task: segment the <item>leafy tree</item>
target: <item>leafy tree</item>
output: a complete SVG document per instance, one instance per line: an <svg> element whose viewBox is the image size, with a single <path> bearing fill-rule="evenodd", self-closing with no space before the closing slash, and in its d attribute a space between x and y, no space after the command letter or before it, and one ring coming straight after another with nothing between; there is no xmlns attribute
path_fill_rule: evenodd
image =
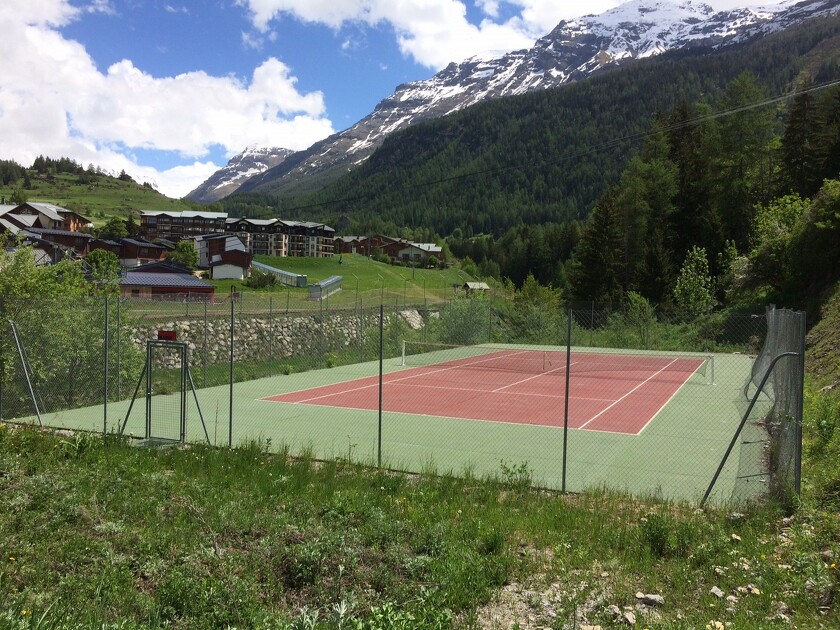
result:
<svg viewBox="0 0 840 630"><path fill-rule="evenodd" d="M106 222L106 224L99 230L98 235L100 239L116 240L127 237L128 233L126 221L118 217L113 217Z"/></svg>
<svg viewBox="0 0 840 630"><path fill-rule="evenodd" d="M112 252L102 249L95 249L85 258L85 262L91 267L91 281L102 291L109 293L117 293L119 288L118 281L121 269L119 258Z"/></svg>
<svg viewBox="0 0 840 630"><path fill-rule="evenodd" d="M19 205L24 203L28 200L28 196L26 192L20 187L16 187L11 193L10 198L11 203L15 205Z"/></svg>
<svg viewBox="0 0 840 630"><path fill-rule="evenodd" d="M810 207L798 220L791 236L788 258L789 262L786 275L786 286L784 295L794 302L803 304L811 308L822 292L840 278L840 191L840 180L832 179L824 182L819 192L812 201Z"/></svg>
<svg viewBox="0 0 840 630"><path fill-rule="evenodd" d="M518 341L528 343L559 343L557 335L563 328L560 321L564 319L562 308L562 291L539 283L532 274L528 274L520 289L514 293L513 308L508 317L508 324L507 341Z"/></svg>
<svg viewBox="0 0 840 630"><path fill-rule="evenodd" d="M640 348L644 349L650 346L652 330L656 321L655 314L655 309L645 297L633 291L629 291L626 296L626 303L623 315L624 323L637 335Z"/></svg>
<svg viewBox="0 0 840 630"><path fill-rule="evenodd" d="M167 260L181 264L190 269L195 269L198 263L198 252L191 240L180 240L177 244L174 250L167 253Z"/></svg>
<svg viewBox="0 0 840 630"><path fill-rule="evenodd" d="M713 283L709 271L709 266L705 248L694 247L688 252L674 287L674 298L676 303L681 309L684 314L690 317L697 317L709 313L714 303Z"/></svg>
<svg viewBox="0 0 840 630"><path fill-rule="evenodd" d="M40 409L47 412L102 402L102 371L105 333L105 299L98 296L91 297L92 287L86 279L81 261L66 260L54 265L37 265L33 249L9 240L0 250L0 312L4 324L0 328L0 377L3 383L4 417L9 418L32 415L33 409L15 345L11 340L7 319L14 322L21 342L28 355L31 380L39 400ZM112 342L118 334L122 336L121 374L138 373L143 357L134 349L131 339L130 327L124 324L119 330L113 317L109 321ZM114 370L110 377L117 378Z"/></svg>
<svg viewBox="0 0 840 630"><path fill-rule="evenodd" d="M783 290L788 274L789 258L791 242L796 227L809 210L811 203L809 199L804 199L797 194L791 194L777 199L766 205L757 206L751 242L753 246L749 258L752 265L751 280L753 284L770 286L778 291Z"/></svg>

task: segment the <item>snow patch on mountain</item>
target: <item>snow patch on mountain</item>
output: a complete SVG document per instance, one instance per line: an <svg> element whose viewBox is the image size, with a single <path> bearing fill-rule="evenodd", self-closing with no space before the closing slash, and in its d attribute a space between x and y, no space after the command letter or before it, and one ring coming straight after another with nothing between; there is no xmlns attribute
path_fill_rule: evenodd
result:
<svg viewBox="0 0 840 630"><path fill-rule="evenodd" d="M561 22L550 33L536 41L531 49L511 52L495 58L477 56L448 66L429 79L399 85L393 94L380 102L372 113L351 127L328 138L244 182L240 191L259 190L281 192L300 185L311 176L318 175L321 182L326 181L325 173L336 177L362 162L391 134L418 122L447 115L487 100L557 87L570 82L584 79L603 68L680 49L696 47L718 48L775 32L813 17L837 12L840 0L787 0L773 6L734 9L718 12L705 3L692 0L631 0L599 15L589 15Z"/></svg>

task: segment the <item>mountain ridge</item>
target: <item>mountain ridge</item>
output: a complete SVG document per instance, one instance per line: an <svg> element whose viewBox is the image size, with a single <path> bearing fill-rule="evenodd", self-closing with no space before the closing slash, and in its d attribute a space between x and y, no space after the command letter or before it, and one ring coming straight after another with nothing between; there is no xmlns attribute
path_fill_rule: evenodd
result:
<svg viewBox="0 0 840 630"><path fill-rule="evenodd" d="M278 165L295 152L291 149L276 147L263 147L252 145L230 159L224 167L215 172L212 176L186 195L187 200L199 203L212 203L221 199L238 189L244 180Z"/></svg>
<svg viewBox="0 0 840 630"><path fill-rule="evenodd" d="M494 59L475 57L449 65L429 79L400 84L393 94L379 102L372 113L348 128L286 157L278 164L229 187L240 193L252 192L277 195L306 193L321 187L361 164L394 132L423 121L441 117L488 100L557 87L580 80L630 61L677 50L712 49L737 44L781 30L810 18L837 12L840 0L807 0L799 3L785 2L771 8L748 8L716 12L708 5L687 0L680 2L645 0L632 0L597 16L590 15L561 22L530 49L511 52ZM187 198L196 201L191 192Z"/></svg>

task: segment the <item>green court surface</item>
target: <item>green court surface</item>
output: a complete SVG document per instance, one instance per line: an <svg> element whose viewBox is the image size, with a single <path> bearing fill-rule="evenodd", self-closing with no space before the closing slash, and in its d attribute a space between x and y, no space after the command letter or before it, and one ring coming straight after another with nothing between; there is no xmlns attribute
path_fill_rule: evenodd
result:
<svg viewBox="0 0 840 630"><path fill-rule="evenodd" d="M572 492L605 488L678 500L700 501L747 407L743 389L753 361L746 355L718 354L714 356L714 385L708 375L693 375L637 435L572 429L565 433L562 424L564 410L562 389L544 403L557 412L558 426L542 426L383 411L381 419L382 464L388 468L416 472L497 475L526 463L535 485L562 490L564 433L567 439L565 489ZM379 368L378 361L234 383L232 404L229 384L196 391L211 443L220 446L239 445L258 440L278 451L285 444L293 455L306 452L319 459L346 458L376 465L379 453L379 411L266 401L266 397L375 376ZM748 425L747 446L736 445L710 499L725 504L736 494L741 498L763 494L766 481L762 464L762 439L755 425ZM109 431L117 431L125 419L129 400L42 415L44 424L52 427L101 431L105 422ZM178 439L178 397L172 394L153 397L151 417L154 437ZM146 405L142 389L125 426L125 434L145 437ZM187 401L187 442L204 442L205 436L191 392ZM407 369L397 358L384 361L385 374ZM752 415L758 419L768 408L764 401Z"/></svg>

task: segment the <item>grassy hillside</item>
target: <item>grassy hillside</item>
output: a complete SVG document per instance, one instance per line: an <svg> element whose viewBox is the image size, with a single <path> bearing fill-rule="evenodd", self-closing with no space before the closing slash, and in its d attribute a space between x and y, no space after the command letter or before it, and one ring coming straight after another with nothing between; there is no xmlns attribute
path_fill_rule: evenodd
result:
<svg viewBox="0 0 840 630"><path fill-rule="evenodd" d="M807 369L819 382L834 385L840 384L840 283L822 307L821 313L810 315L815 321L819 316L819 321L810 331L807 338L807 349L806 353Z"/></svg>
<svg viewBox="0 0 840 630"><path fill-rule="evenodd" d="M141 449L83 434L62 436L0 425L0 485L7 508L0 512L3 553L0 568L0 626L49 630L84 628L269 628L274 629L563 628L591 624L673 628L733 628L834 627L838 620L836 555L840 549L828 522L807 513L784 519L774 508L753 508L743 513L628 499L602 492L571 497L529 490L527 465L502 462L494 479L455 478L430 466L426 474L411 477L357 465L351 444L346 459L324 463L288 458L280 445L256 444L244 449Z"/></svg>
<svg viewBox="0 0 840 630"><path fill-rule="evenodd" d="M382 302L389 305L406 303L411 304L434 303L450 299L455 293L454 285L460 286L475 279L456 267L445 269L422 269L389 265L361 255L347 254L330 258L285 257L257 256L257 261L289 272L306 275L308 283L312 284L333 275L343 276L342 291L329 297L330 306L353 306L360 300L364 306L377 305ZM290 308L313 308L312 302L307 302L308 291L278 284L260 292L271 291L277 295L276 301L282 306L288 297ZM238 281L216 281L218 294L226 294L234 287L249 292L249 288Z"/></svg>
<svg viewBox="0 0 840 630"><path fill-rule="evenodd" d="M169 198L149 187L105 175L97 175L93 183L80 183L77 175L61 173L49 178L39 178L34 171L30 171L31 189L22 191L26 194L28 201L42 201L56 204L75 211L92 220L95 225L102 225L111 217L117 216L123 218L133 212L137 214L145 210L159 210L182 211L192 209L187 203ZM15 189L21 186L21 180L8 186L0 186L0 196L5 197L7 205L11 203L10 199Z"/></svg>

